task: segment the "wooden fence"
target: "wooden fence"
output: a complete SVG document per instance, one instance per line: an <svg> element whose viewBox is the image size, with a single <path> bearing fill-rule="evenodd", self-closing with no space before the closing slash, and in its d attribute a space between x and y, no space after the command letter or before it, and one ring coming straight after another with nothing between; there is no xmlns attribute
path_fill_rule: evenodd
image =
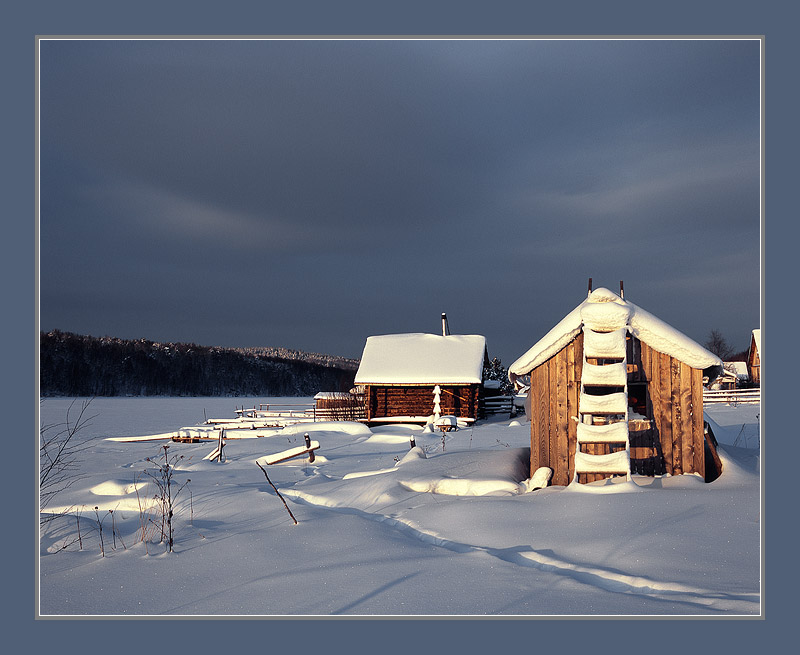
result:
<svg viewBox="0 0 800 655"><path fill-rule="evenodd" d="M486 415L489 416L499 414L511 415L514 408L514 396L493 396L484 398L484 410Z"/></svg>
<svg viewBox="0 0 800 655"><path fill-rule="evenodd" d="M739 404L759 404L761 400L760 388L751 388L747 389L715 390L703 390L703 403L707 405L710 404L726 404L735 406Z"/></svg>

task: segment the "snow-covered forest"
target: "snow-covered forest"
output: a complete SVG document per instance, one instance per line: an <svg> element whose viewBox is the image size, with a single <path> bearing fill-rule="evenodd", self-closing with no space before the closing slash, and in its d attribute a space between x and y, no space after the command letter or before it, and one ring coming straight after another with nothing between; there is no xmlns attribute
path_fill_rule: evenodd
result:
<svg viewBox="0 0 800 655"><path fill-rule="evenodd" d="M333 391L347 390L351 387L358 362L350 359L278 348L227 348L202 346L191 343L159 343L144 339L130 340L108 337L94 337L58 331L40 333L40 380L42 396L229 396L240 395L295 396L312 395L320 390Z"/></svg>

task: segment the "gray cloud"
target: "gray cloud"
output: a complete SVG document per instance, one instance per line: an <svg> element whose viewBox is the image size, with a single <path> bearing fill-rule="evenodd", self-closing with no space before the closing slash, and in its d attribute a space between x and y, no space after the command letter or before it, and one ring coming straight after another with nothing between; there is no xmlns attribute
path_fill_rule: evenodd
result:
<svg viewBox="0 0 800 655"><path fill-rule="evenodd" d="M739 345L758 320L758 286L733 300L720 270L735 268L748 279L758 279L759 145L759 43L754 41L52 41L41 43L41 327L234 345L281 345L357 356L369 333L437 329L438 312L448 310L460 332L482 331L505 361L518 355L582 298L587 277L623 279L644 296L630 298L655 313L684 301L704 310L684 319L687 333L699 340L718 327ZM194 308L224 307L220 314Z"/></svg>

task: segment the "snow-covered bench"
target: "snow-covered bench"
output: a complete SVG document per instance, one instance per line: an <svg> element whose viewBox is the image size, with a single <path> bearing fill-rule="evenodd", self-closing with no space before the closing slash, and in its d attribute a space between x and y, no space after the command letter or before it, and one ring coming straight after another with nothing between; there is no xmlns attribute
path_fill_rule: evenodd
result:
<svg viewBox="0 0 800 655"><path fill-rule="evenodd" d="M442 432L448 432L451 430L458 430L458 417L450 415L446 415L434 420L434 427Z"/></svg>

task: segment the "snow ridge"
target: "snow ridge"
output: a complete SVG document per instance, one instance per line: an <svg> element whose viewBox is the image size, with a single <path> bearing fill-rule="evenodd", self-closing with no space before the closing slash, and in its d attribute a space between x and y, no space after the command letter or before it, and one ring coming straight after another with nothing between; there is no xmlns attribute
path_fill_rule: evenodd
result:
<svg viewBox="0 0 800 655"><path fill-rule="evenodd" d="M458 553L480 552L510 563L566 576L578 582L615 593L634 594L697 605L722 612L757 612L760 600L758 594L717 592L685 584L656 580L642 576L629 575L615 570L572 562L536 550L529 546L521 547L497 548L449 540L430 530L426 530L405 519L367 511L352 507L334 506L323 499L295 489L283 491L285 495L299 502L380 522L421 541Z"/></svg>

